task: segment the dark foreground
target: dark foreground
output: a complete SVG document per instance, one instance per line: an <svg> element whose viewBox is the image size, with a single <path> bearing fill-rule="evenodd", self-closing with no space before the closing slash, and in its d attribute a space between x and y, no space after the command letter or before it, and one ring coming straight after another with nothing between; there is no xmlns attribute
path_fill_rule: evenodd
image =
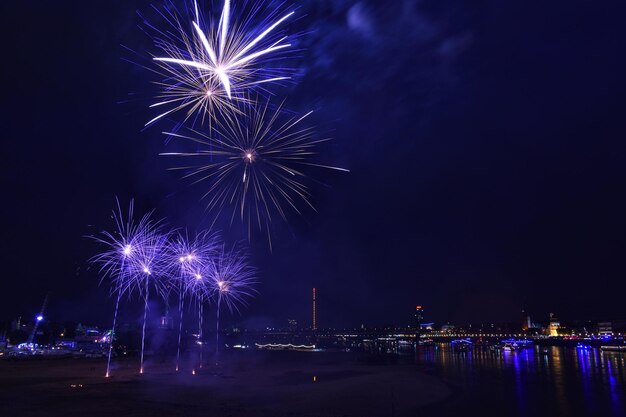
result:
<svg viewBox="0 0 626 417"><path fill-rule="evenodd" d="M171 361L148 360L144 375L137 375L138 359L117 360L111 378L104 378L105 361L91 359L75 359L0 361L0 417L56 416L255 417L418 417L562 417L626 417L626 354L605 353L599 350L556 347L544 348L536 347L516 352L495 352L477 348L469 352L456 352L446 345L419 348L413 355L362 361L351 353L235 351L224 352L218 366L208 365L192 374L193 366L199 362L197 356L189 357L177 374Z"/></svg>
<svg viewBox="0 0 626 417"><path fill-rule="evenodd" d="M192 367L186 366L177 374L170 363L148 363L144 375L137 375L136 360L118 361L111 378L103 378L105 361L89 359L75 359L0 361L0 416L40 417L53 416L164 416L243 417L356 416L360 417L399 416L416 416L423 407L445 400L452 392L437 378L417 371L415 366L383 365L363 364L348 354L309 352L242 352L223 356L219 366L206 366L192 375Z"/></svg>

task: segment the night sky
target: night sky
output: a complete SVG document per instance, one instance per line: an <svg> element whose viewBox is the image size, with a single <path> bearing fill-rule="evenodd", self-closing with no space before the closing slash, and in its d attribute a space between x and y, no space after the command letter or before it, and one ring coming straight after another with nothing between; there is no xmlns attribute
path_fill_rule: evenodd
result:
<svg viewBox="0 0 626 417"><path fill-rule="evenodd" d="M329 162L351 169L349 174L321 172L314 177L325 185L313 185L315 208L274 226L272 252L263 236L254 235L251 243L252 263L260 269L260 296L235 320L247 326L284 325L288 317L309 323L311 286L318 288L320 326L408 324L415 304L425 305L427 321L517 321L524 306L536 320L545 320L550 311L565 319L626 318L626 30L623 1L479 2L427 0L301 0L291 30L309 33L299 39L299 83L276 91L295 111L315 110L314 120L321 132L334 138L322 157ZM190 186L160 153L169 149L158 127L141 130L153 114L146 109L148 101L128 100L130 93L142 92L149 99L152 87L146 70L126 62L123 44L139 50L150 45L135 11L149 10L149 0L67 1L5 1L0 4L0 27L2 31L2 266L0 294L0 321L36 314L46 293L50 292L49 319L101 323L110 321L112 303L87 261L98 248L84 237L108 227L116 196L125 202L134 197L139 211L154 209L172 225L194 231L211 225L200 199L203 186ZM246 237L238 223L220 226L229 243Z"/></svg>

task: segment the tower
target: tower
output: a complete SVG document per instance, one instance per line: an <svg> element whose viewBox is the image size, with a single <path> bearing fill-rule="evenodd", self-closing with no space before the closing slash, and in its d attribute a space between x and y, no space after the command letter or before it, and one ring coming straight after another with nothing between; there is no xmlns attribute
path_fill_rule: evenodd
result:
<svg viewBox="0 0 626 417"><path fill-rule="evenodd" d="M558 319L554 313L550 313L550 317L549 328L548 327L549 332L549 336L558 336L558 331L560 327L560 323Z"/></svg>
<svg viewBox="0 0 626 417"><path fill-rule="evenodd" d="M417 331L419 331L424 317L424 311L422 306L420 305L416 305L415 310L414 321L414 325Z"/></svg>
<svg viewBox="0 0 626 417"><path fill-rule="evenodd" d="M317 323L316 302L316 289L315 286L312 290L312 330L317 330Z"/></svg>
<svg viewBox="0 0 626 417"><path fill-rule="evenodd" d="M524 310L522 310L522 325L521 327L523 331L527 331L532 327L531 318L529 314Z"/></svg>

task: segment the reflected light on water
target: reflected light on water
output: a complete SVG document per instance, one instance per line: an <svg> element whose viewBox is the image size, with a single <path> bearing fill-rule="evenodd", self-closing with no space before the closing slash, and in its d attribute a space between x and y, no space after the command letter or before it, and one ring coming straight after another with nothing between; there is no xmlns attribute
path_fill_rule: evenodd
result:
<svg viewBox="0 0 626 417"><path fill-rule="evenodd" d="M426 365L434 369L436 373L460 388L461 396L467 396L459 402L474 402L487 401L496 405L493 409L521 416L553 415L582 416L593 415L612 416L624 416L626 404L626 353L603 352L599 349L588 347L569 348L565 347L531 347L517 351L493 350L485 346L475 346L468 352L457 352L446 344L439 344L431 347L421 347L417 350L415 360L418 365Z"/></svg>

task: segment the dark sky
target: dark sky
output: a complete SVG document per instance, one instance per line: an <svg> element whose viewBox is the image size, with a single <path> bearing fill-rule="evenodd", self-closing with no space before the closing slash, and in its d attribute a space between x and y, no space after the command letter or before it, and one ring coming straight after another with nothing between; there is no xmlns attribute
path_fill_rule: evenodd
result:
<svg viewBox="0 0 626 417"><path fill-rule="evenodd" d="M252 261L261 271L260 295L240 319L248 324L283 323L290 317L308 323L310 287L317 286L321 325L408 324L414 304L425 305L427 320L459 322L517 320L524 305L538 321L552 311L564 318L626 318L626 116L626 8L621 1L480 2L427 0L302 0L292 30L311 32L299 40L301 77L299 83L281 91L295 111L315 110L315 122L335 139L324 157L351 170L350 174L320 174L327 187L314 187L316 209L275 228L273 252L258 235L251 243ZM149 44L135 12L149 10L148 0L113 0L98 2L68 1L4 1L0 6L2 38L2 274L0 292L0 320L35 314L47 292L51 292L49 318L102 322L110 319L111 303L86 261L97 248L83 236L107 227L116 195L125 201L134 196L139 210L154 209L173 226L196 230L210 225L199 199L203 189L190 186L168 169L169 161L156 155L167 148L158 128L140 131L151 115L142 100L121 104L131 92L151 93L146 70L125 62L121 43L138 49ZM229 242L243 237L239 226L222 231Z"/></svg>

